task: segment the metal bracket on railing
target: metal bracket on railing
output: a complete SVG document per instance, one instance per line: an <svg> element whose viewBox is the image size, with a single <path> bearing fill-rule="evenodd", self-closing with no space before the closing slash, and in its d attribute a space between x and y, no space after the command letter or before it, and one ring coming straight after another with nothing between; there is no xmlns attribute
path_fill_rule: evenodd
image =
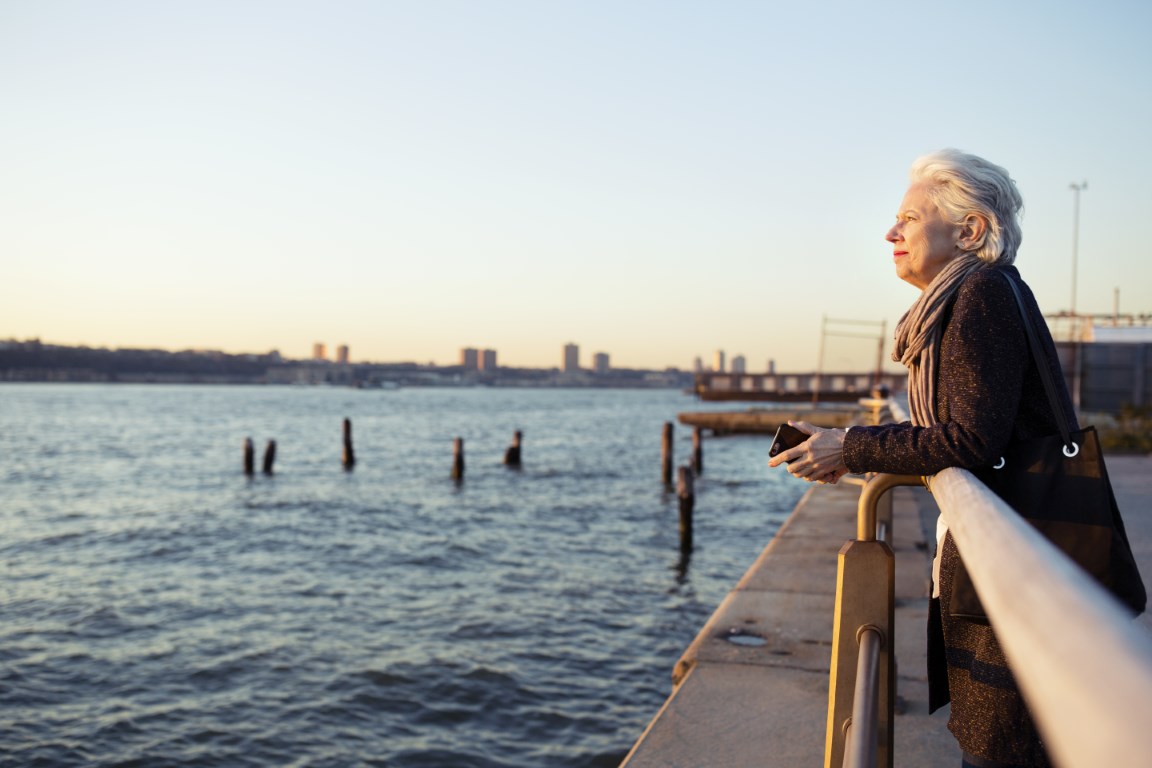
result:
<svg viewBox="0 0 1152 768"><path fill-rule="evenodd" d="M857 541L877 541L877 510L879 502L886 492L896 487L921 485L925 482L921 476L879 473L872 475L864 485L858 503L857 528Z"/></svg>

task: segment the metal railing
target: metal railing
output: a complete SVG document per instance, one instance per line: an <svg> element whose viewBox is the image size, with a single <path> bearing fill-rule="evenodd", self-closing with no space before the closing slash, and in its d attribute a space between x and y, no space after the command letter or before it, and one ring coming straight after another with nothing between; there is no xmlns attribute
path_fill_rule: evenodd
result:
<svg viewBox="0 0 1152 768"><path fill-rule="evenodd" d="M858 536L840 550L825 756L825 768L844 766L892 766L895 685L893 644L894 618L894 561L891 548L877 536L877 502L892 487L925 483L933 493L960 551L1014 674L1053 759L1064 768L1142 768L1152 763L1152 729L1147 726L1152 706L1152 635L1132 621L1125 608L966 470L947 469L931 478L900 475L875 475L864 484L858 508Z"/></svg>
<svg viewBox="0 0 1152 768"><path fill-rule="evenodd" d="M930 489L940 507L1021 690L1054 762L1067 768L1140 768L1152 764L1152 730L1149 726L1149 713L1152 709L1152 637L1142 625L1133 622L1126 608L966 470L947 469L931 478Z"/></svg>

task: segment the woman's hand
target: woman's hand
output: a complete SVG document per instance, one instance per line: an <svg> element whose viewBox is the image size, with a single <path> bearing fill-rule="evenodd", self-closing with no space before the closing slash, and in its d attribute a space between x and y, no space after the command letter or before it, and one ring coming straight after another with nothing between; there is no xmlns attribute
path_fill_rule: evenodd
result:
<svg viewBox="0 0 1152 768"><path fill-rule="evenodd" d="M848 430L821 428L803 421L788 421L790 425L811 436L807 441L795 447L781 452L769 460L769 466L774 467L784 464L790 474L810 482L817 482L834 484L849 471L843 461L843 442Z"/></svg>

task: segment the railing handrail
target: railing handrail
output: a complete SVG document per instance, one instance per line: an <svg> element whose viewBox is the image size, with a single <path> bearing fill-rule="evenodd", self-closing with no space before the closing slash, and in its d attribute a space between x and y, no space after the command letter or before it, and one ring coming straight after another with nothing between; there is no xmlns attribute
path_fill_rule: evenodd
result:
<svg viewBox="0 0 1152 768"><path fill-rule="evenodd" d="M940 507L1018 683L1053 758L1062 766L1108 766L1112 768L1143 768L1152 758L1152 728L1148 728L1148 713L1152 706L1152 636L1132 621L1125 608L969 472L953 467L930 478L929 486Z"/></svg>

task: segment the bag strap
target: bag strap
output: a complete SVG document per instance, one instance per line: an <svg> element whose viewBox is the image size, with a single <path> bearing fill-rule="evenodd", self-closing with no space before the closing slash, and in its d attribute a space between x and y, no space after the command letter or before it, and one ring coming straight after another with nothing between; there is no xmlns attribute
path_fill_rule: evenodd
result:
<svg viewBox="0 0 1152 768"><path fill-rule="evenodd" d="M1018 286L1008 273L1000 271L1011 288L1019 308L1029 344L1060 432L1067 453L1069 446L1074 446L1066 414L1060 400L1048 361Z"/></svg>

